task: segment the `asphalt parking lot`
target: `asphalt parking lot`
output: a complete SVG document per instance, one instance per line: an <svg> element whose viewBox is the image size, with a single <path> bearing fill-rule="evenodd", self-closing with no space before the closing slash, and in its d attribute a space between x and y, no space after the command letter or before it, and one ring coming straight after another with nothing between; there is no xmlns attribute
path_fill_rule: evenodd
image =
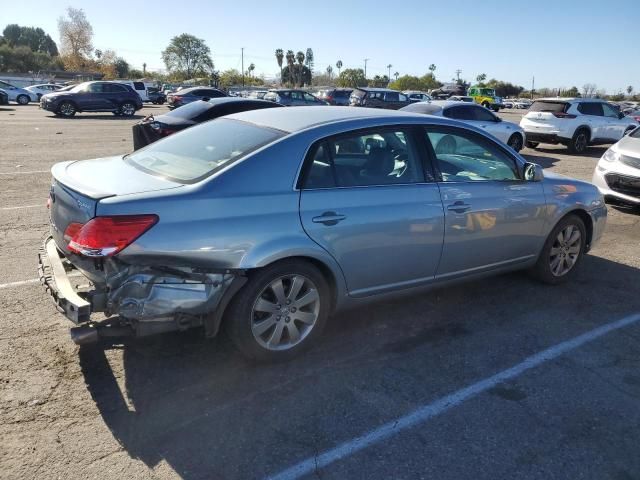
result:
<svg viewBox="0 0 640 480"><path fill-rule="evenodd" d="M374 305L333 317L318 348L287 364L260 366L245 361L225 337L207 340L197 330L80 349L71 342L66 322L36 281L36 253L47 226L46 200L50 181L49 169L55 162L124 153L132 150L131 125L147 114L166 112L166 107L146 106L135 119L86 114L63 120L34 106L10 106L0 107L0 307L2 326L0 344L0 478L132 478L239 479L268 478L376 479L547 478L640 480L640 213L610 206L606 233L601 243L586 257L574 282L558 287L542 286L520 272ZM553 171L588 180L606 147L591 147L585 156L568 156L563 146L521 152L529 159ZM503 119L519 122L520 112L503 112Z"/></svg>

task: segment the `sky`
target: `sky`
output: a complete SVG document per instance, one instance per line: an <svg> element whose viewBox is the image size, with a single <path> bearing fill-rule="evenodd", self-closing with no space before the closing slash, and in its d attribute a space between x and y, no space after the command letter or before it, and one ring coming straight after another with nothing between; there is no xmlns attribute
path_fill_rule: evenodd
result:
<svg viewBox="0 0 640 480"><path fill-rule="evenodd" d="M279 71L274 53L277 48L307 51L310 46L314 52L316 73L342 59L343 68L363 68L367 57L367 76L388 74L387 64L392 64L391 73L423 75L432 63L436 65L436 78L449 82L460 68L462 78L472 82L480 73L530 88L534 76L536 88L582 87L585 83L592 83L612 94L631 85L640 92L640 63L638 55L640 0L455 0L406 0L398 4L389 1L327 0L317 2L253 1L169 1L77 0L73 3L38 0L5 1L0 10L0 29L10 23L43 28L58 43L57 20L68 6L83 8L94 29L94 48L114 50L134 67L141 68L145 62L148 70L164 69L160 53L174 36L187 32L205 40L211 50L216 69L241 68L241 47L244 47L245 69L252 61L256 67L254 74L274 78Z"/></svg>

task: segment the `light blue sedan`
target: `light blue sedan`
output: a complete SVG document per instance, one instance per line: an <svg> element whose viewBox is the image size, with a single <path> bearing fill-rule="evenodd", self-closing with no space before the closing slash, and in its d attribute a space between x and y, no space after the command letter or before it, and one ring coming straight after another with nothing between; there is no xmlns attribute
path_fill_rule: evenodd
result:
<svg viewBox="0 0 640 480"><path fill-rule="evenodd" d="M50 195L51 234L39 254L41 278L57 304L77 326L71 330L76 343L92 342L104 335L145 335L200 326L211 337L224 327L240 350L249 357L270 361L290 358L315 343L332 313L390 295L526 268L544 282L555 284L571 279L587 251L602 237L607 213L602 196L592 184L547 173L480 129L451 119L377 109L340 107L301 107L250 111L207 122L175 134L129 155L55 164ZM89 323L95 311L113 317L104 324ZM68 278L72 271L87 278L83 281Z"/></svg>
<svg viewBox="0 0 640 480"><path fill-rule="evenodd" d="M4 90L8 95L10 101L13 101L21 105L25 105L31 102L37 102L38 98L37 94L29 91L25 89L15 86L1 80L0 81L0 88Z"/></svg>

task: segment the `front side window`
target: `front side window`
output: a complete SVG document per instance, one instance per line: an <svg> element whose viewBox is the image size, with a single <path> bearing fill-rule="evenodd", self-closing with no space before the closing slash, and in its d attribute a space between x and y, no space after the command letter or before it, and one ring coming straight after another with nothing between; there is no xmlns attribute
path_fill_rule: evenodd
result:
<svg viewBox="0 0 640 480"><path fill-rule="evenodd" d="M221 118L192 127L152 144L125 157L126 161L146 172L182 183L193 183L236 161L251 152L283 136L284 132L240 121Z"/></svg>
<svg viewBox="0 0 640 480"><path fill-rule="evenodd" d="M321 143L312 154L312 161L306 179L305 188L326 188L334 186L341 187L372 186L415 183L424 182L424 176L417 152L409 134L402 130L388 130L381 129L352 135L342 135Z"/></svg>
<svg viewBox="0 0 640 480"><path fill-rule="evenodd" d="M385 96L385 100L389 102L395 102L399 101L399 94L396 92L387 92Z"/></svg>
<svg viewBox="0 0 640 480"><path fill-rule="evenodd" d="M482 107L469 106L464 108L469 109L469 113L473 120L485 122L495 122L496 118L491 112L486 109Z"/></svg>
<svg viewBox="0 0 640 480"><path fill-rule="evenodd" d="M619 118L619 113L615 108L608 104L602 104L603 112L605 117L614 118Z"/></svg>
<svg viewBox="0 0 640 480"><path fill-rule="evenodd" d="M307 102L315 103L317 102L316 97L313 96L313 95L306 93L304 93L304 97Z"/></svg>
<svg viewBox="0 0 640 480"><path fill-rule="evenodd" d="M443 182L503 181L520 180L515 160L499 148L480 136L470 131L443 129L428 129L426 136L433 148L439 169L441 173Z"/></svg>
<svg viewBox="0 0 640 480"><path fill-rule="evenodd" d="M88 90L91 93L101 93L104 91L102 83L95 83L89 85Z"/></svg>

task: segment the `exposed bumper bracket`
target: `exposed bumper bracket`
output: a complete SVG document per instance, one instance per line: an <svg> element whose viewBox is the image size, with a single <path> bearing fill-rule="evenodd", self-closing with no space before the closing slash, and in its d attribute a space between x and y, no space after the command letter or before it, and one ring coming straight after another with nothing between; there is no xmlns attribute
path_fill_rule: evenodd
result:
<svg viewBox="0 0 640 480"><path fill-rule="evenodd" d="M39 266L38 270L41 283L45 286L48 292L53 298L56 304L64 313L67 318L76 324L84 323L89 321L91 312L91 304L80 296L72 286L53 238L48 237L45 241L39 252Z"/></svg>

